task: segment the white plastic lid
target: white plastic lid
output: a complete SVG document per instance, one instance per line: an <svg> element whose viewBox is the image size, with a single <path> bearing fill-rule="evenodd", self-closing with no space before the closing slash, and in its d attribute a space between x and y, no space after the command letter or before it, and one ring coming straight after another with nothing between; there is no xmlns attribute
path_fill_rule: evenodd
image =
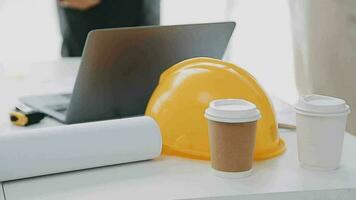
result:
<svg viewBox="0 0 356 200"><path fill-rule="evenodd" d="M348 106L344 100L337 98L328 96L316 95L305 95L307 96L302 96L295 107L297 113L322 116L320 115L335 115L346 114L350 113L350 107Z"/></svg>
<svg viewBox="0 0 356 200"><path fill-rule="evenodd" d="M242 99L222 99L218 100L215 100L211 102L210 101L209 107L205 112L205 117L210 120L214 121L232 123L249 122L256 121L261 118L260 117L260 112L253 103L250 102Z"/></svg>

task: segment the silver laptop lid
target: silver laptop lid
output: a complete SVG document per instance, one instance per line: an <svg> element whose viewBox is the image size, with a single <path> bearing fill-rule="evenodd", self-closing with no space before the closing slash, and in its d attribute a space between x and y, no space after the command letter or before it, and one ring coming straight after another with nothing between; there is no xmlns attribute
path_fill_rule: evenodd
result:
<svg viewBox="0 0 356 200"><path fill-rule="evenodd" d="M127 117L144 114L146 106L152 93L158 82L161 73L168 68L178 62L189 58L203 56L217 58L222 58L235 26L234 22L166 26L157 26L96 30L89 33L84 50L81 64L68 110L65 123L76 123L117 118Z"/></svg>

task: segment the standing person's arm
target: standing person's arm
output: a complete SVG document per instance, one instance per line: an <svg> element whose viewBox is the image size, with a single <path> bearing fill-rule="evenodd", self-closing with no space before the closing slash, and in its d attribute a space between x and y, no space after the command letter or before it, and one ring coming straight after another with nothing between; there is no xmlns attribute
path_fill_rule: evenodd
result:
<svg viewBox="0 0 356 200"><path fill-rule="evenodd" d="M96 6L101 3L101 0L58 0L58 4L63 7L75 9L80 10L86 10Z"/></svg>

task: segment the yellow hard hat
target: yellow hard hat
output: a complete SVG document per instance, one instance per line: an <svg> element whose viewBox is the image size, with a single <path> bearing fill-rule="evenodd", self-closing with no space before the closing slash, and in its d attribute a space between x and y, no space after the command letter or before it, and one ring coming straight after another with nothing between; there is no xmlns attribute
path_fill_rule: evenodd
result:
<svg viewBox="0 0 356 200"><path fill-rule="evenodd" d="M261 112L262 118L258 121L254 160L267 159L281 154L285 149L284 141L279 138L277 124L273 107L267 96L254 77L244 70L230 63L215 59L202 57L185 60L173 66L167 70L161 75L159 83L152 96L148 104L146 111L146 115L153 117L160 126L163 140L163 153L167 154L199 159L210 159L207 121L204 116L204 111L212 100L226 98L232 98L245 99L255 104Z"/></svg>

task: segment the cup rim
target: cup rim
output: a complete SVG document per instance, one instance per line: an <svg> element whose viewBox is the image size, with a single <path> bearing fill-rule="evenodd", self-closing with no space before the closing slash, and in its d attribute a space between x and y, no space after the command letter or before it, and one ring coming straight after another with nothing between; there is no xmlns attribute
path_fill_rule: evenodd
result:
<svg viewBox="0 0 356 200"><path fill-rule="evenodd" d="M205 118L213 121L231 123L236 123L251 122L256 121L261 118L261 114L256 105L246 100L242 99L217 99L209 103L209 107L205 111Z"/></svg>
<svg viewBox="0 0 356 200"><path fill-rule="evenodd" d="M296 113L313 116L338 116L348 114L351 112L350 108L343 99L338 98L329 96L311 94L309 95L305 95L299 98L298 102L295 106L295 109Z"/></svg>
<svg viewBox="0 0 356 200"><path fill-rule="evenodd" d="M295 108L296 113L299 114L305 115L308 116L325 117L335 117L347 115L351 113L351 111L352 110L348 109L344 111L332 113L321 113L309 111L303 109Z"/></svg>
<svg viewBox="0 0 356 200"><path fill-rule="evenodd" d="M205 116L205 118L211 121L227 123L242 123L253 122L258 121L259 118L260 120L260 116L258 115L257 115L253 117L247 118L238 118L240 119L232 118L226 118L213 116L206 113L204 116Z"/></svg>

